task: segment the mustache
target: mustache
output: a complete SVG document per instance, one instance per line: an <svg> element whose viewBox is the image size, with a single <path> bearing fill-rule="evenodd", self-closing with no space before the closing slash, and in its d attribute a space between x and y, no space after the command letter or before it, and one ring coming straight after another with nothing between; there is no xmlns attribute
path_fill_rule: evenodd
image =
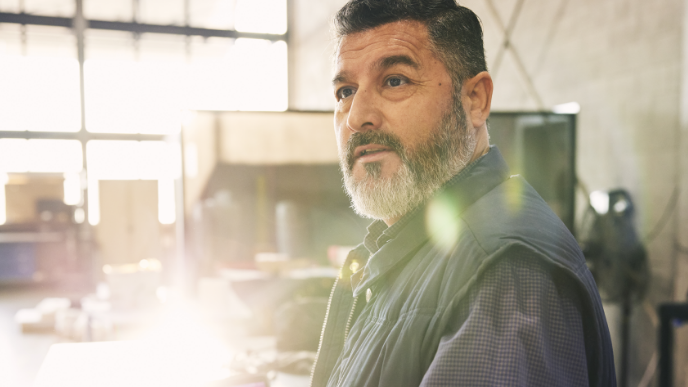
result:
<svg viewBox="0 0 688 387"><path fill-rule="evenodd" d="M351 171L353 167L355 159L355 150L357 147L371 144L376 144L388 147L399 155L404 163L407 159L406 152L398 136L390 133L379 131L368 131L366 132L357 132L351 135L347 142L346 153L348 170Z"/></svg>

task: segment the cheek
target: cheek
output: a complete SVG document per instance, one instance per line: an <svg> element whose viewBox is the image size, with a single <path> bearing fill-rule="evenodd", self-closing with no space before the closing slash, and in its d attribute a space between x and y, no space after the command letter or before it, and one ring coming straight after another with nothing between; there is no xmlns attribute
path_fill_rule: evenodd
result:
<svg viewBox="0 0 688 387"><path fill-rule="evenodd" d="M341 122L339 122L335 117L334 124L334 131L338 149L340 153L344 151L349 137Z"/></svg>
<svg viewBox="0 0 688 387"><path fill-rule="evenodd" d="M407 109L399 114L396 119L397 123L395 133L401 141L403 146L409 150L414 150L417 144L425 142L431 135L436 125L435 121L436 113L432 112L432 107L428 106L424 108L415 110L416 107Z"/></svg>

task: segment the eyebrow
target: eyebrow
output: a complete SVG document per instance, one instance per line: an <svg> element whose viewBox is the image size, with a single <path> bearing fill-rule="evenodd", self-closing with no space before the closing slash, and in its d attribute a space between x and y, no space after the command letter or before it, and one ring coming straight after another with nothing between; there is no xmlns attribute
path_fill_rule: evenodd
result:
<svg viewBox="0 0 688 387"><path fill-rule="evenodd" d="M339 83L346 83L348 78L347 72L343 71L338 73L337 73L335 77L333 78L332 83L333 86L337 85Z"/></svg>
<svg viewBox="0 0 688 387"><path fill-rule="evenodd" d="M408 66L417 69L421 66L410 57L406 55L395 55L382 58L372 65L373 67L379 70L384 70L399 64Z"/></svg>
<svg viewBox="0 0 688 387"><path fill-rule="evenodd" d="M373 63L371 67L380 70L384 70L392 67L396 65L405 65L416 69L420 68L420 65L410 57L406 55L394 55L392 56L384 57ZM333 86L339 83L348 83L348 74L345 70L335 75L332 81Z"/></svg>

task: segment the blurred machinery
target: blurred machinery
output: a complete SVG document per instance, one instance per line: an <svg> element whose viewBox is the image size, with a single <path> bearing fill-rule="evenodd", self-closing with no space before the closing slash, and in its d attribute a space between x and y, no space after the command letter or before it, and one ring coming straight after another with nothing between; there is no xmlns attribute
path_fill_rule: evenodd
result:
<svg viewBox="0 0 688 387"><path fill-rule="evenodd" d="M40 199L35 202L35 209L36 217L17 223L11 223L0 226L0 283L19 283L52 282L62 279L67 275L83 270L79 247L80 240L79 225L74 220L75 207L67 205L58 199Z"/></svg>
<svg viewBox="0 0 688 387"><path fill-rule="evenodd" d="M621 361L619 372L619 386L623 387L627 385L630 332L629 326L632 307L641 301L647 290L650 276L645 249L636 232L633 218L635 211L630 195L627 191L620 189L606 192L596 191L590 194L590 206L583 221L581 236L581 245L590 269L595 279L603 300L621 305L622 310L621 333Z"/></svg>

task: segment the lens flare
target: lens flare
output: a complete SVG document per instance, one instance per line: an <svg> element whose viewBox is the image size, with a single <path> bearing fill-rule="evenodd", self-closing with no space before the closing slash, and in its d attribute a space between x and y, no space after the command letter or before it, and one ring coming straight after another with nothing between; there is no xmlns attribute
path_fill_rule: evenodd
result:
<svg viewBox="0 0 688 387"><path fill-rule="evenodd" d="M426 228L434 245L438 246L444 250L450 250L457 242L461 226L461 221L459 217L458 204L455 200L448 195L444 194L440 194L433 199L428 206L426 212Z"/></svg>

